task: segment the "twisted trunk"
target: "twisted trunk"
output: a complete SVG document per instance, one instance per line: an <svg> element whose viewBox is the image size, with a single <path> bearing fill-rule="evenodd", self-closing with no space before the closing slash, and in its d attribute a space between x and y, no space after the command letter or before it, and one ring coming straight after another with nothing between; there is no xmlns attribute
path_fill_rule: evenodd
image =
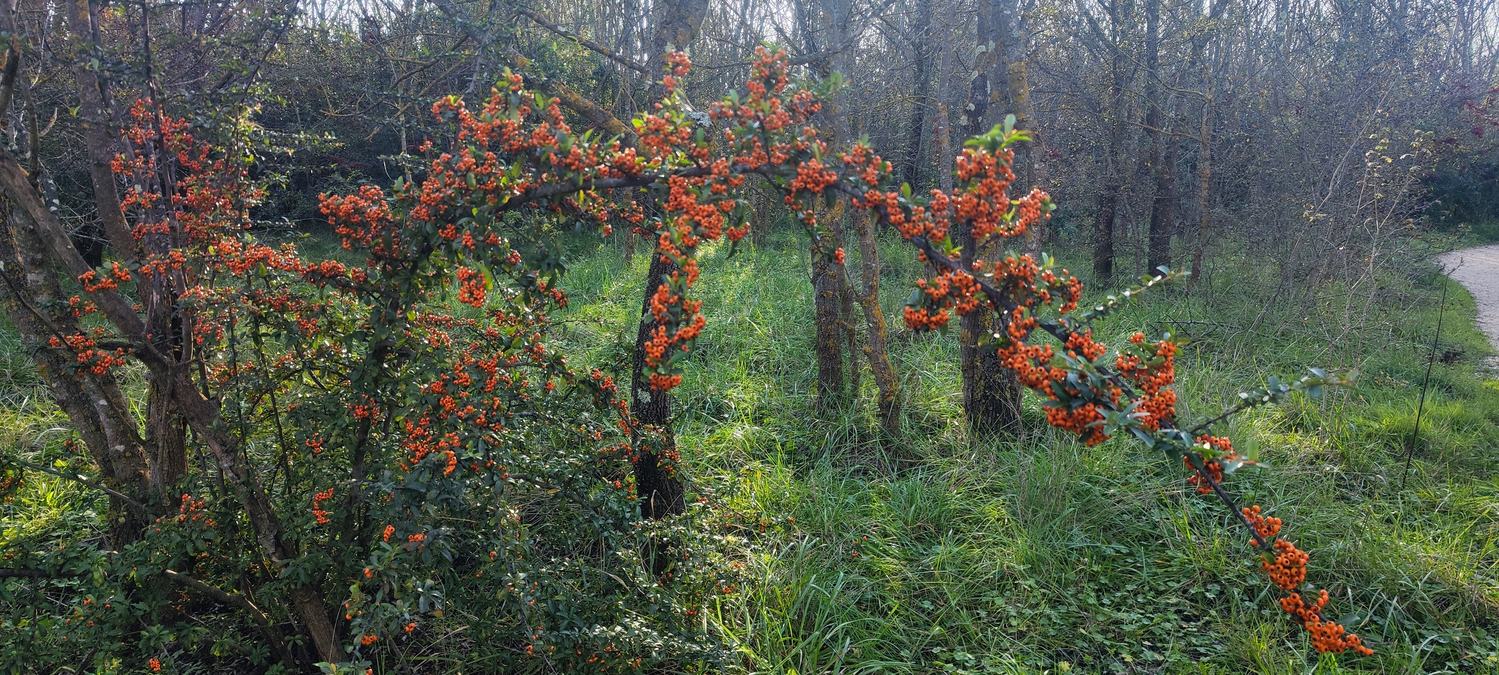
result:
<svg viewBox="0 0 1499 675"><path fill-rule="evenodd" d="M105 318L130 345L131 352L146 366L148 381L161 388L178 414L207 447L227 482L233 486L264 555L275 564L282 564L300 555L285 539L281 523L237 440L226 431L217 404L205 397L193 384L186 369L158 350L144 322L124 295L108 289L92 294ZM35 243L25 249L60 274L76 277L91 269L68 239L62 222L49 210L25 169L8 152L0 151L0 190L12 203L11 224L18 242ZM335 661L341 657L341 649L326 606L314 586L300 585L290 589L292 607L315 645L318 660Z"/></svg>

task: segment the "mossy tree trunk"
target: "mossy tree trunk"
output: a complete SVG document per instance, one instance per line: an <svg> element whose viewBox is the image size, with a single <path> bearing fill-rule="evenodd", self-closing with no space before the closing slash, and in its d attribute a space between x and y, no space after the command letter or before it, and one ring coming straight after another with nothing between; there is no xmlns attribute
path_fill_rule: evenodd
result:
<svg viewBox="0 0 1499 675"><path fill-rule="evenodd" d="M993 337L1002 327L998 316L991 312L973 312L960 319L960 368L963 384L963 407L970 431L976 436L1017 432L1020 427L1021 388L1013 373L1000 363ZM981 134L1004 115L1000 105L1009 104L1013 94L1009 90L1010 78L1006 55L1014 50L1013 24L1015 8L1012 0L989 0L979 5L974 66L971 75L968 100L959 126L966 136ZM991 258L999 252L991 246L981 250L967 227L960 227L958 233L962 262L966 267L976 260Z"/></svg>

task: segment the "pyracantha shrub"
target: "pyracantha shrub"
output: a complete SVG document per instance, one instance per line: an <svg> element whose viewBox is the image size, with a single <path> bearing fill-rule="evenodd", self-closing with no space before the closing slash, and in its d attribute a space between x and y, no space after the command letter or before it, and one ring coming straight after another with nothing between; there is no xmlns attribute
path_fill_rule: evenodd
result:
<svg viewBox="0 0 1499 675"><path fill-rule="evenodd" d="M662 101L634 120L635 138L604 138L574 129L557 102L527 90L521 75L508 72L483 102L444 97L430 111L451 132L422 145L423 164L410 180L321 198L321 207L345 254L317 260L251 232L247 212L260 194L233 153L196 140L189 126L143 101L116 163L142 255L82 275L70 309L86 317L130 305L122 297L168 291L188 340L168 348L194 350L192 385L217 407L203 433L218 465L189 472L179 504L154 510L151 533L122 550L88 556L89 579L65 598L88 631L66 635L142 646L118 652L149 667L208 652L213 640L183 627L188 599L218 607L218 621L262 634L264 648L225 646L227 660L292 664L317 656L358 670L442 640L499 645L497 669L615 670L712 668L724 653L702 613L710 597L735 588L728 546L691 511L660 522L642 519L629 467L647 443L610 373L575 369L553 340L551 314L568 302L546 226L582 222L605 233L620 223L653 239L673 269L645 308L657 324L643 355L651 388L664 392L681 384L681 364L704 327L697 256L709 242L741 240L750 225L738 195L750 175L779 187L819 256L838 261L843 252L818 210L830 198L846 199L895 230L936 273L920 281L903 317L912 329L931 330L974 311L999 314L998 356L1047 406L1047 421L1092 445L1122 433L1190 468L1193 486L1220 499L1246 527L1285 609L1305 626L1318 650L1369 652L1356 637L1321 616L1328 597L1305 584L1308 556L1280 535L1281 521L1235 504L1221 480L1245 462L1207 423L1184 425L1175 407L1176 341L1139 334L1115 348L1096 340L1089 324L1123 300L1082 308L1083 285L1046 255L1015 252L966 260L954 233L1001 250L1049 216L1053 203L1040 189L1013 196L1013 146L1027 137L1008 122L968 142L954 161L954 188L916 196L892 184L891 165L862 143L834 149L814 120L821 107L813 91L791 86L785 55L760 49L745 88L709 106L707 126L687 114L675 87L690 67L684 54L670 56ZM108 331L121 317L52 344L90 373L111 373L144 348ZM1249 394L1230 413L1331 381L1321 373ZM668 566L646 565L642 553L670 540ZM453 637L442 629L455 615L466 629ZM174 586L139 581L152 575L181 580Z"/></svg>
<svg viewBox="0 0 1499 675"><path fill-rule="evenodd" d="M157 508L143 538L117 551L46 553L6 563L57 572L59 577L29 590L75 607L63 626L25 624L13 636L56 648L55 663L69 662L90 645L112 645L93 654L96 662L162 667L206 658L261 667L327 660L361 671L444 639L455 612L468 626L459 640L488 645L520 667L630 671L671 665L711 669L723 652L702 621L706 601L738 586L717 535L699 524L700 505L667 522L642 521L629 473L632 422L612 376L597 370L576 371L552 345L550 313L568 301L536 231L545 220L574 217L586 195L508 198L487 194L555 185L516 177L525 160L558 167L577 160L555 150L576 140L554 103L537 101L512 78L487 104L490 114L540 115L520 139L468 115L453 98L438 102L433 112L455 126L452 148L428 146L429 170L413 183L323 198L323 208L345 253L317 261L251 230L248 211L260 194L233 152L196 140L189 125L144 101L135 107L114 169L128 187L123 198L141 254L79 277L82 290L70 303L91 331L57 338L53 348L73 351L78 368L97 375L122 371L132 353L109 329L92 298L142 296L167 287L195 358L195 382L220 406L219 421L251 458L234 486L208 465L186 478L179 503ZM339 654L328 660L303 639L294 597L310 590L331 619ZM673 541L669 564L651 571L641 558L651 541ZM267 499L269 512L246 508L238 487ZM504 164L474 144L504 143ZM262 641L224 640L233 634L256 634ZM144 624L151 639L134 638Z"/></svg>

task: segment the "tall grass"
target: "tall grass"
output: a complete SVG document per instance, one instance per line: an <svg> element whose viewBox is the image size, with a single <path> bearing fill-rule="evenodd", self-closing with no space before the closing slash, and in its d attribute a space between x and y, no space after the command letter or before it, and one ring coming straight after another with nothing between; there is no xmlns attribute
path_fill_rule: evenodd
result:
<svg viewBox="0 0 1499 675"><path fill-rule="evenodd" d="M1476 374L1488 346L1473 325L1473 300L1455 284L1448 289L1447 323L1408 486L1396 489L1443 280L1427 267L1381 278L1380 303L1341 343L1362 345L1359 353L1343 352L1316 306L1268 307L1263 269L1230 262L1197 288L1168 290L1100 323L1098 333L1115 340L1137 329L1178 332L1192 341L1179 362L1185 418L1204 418L1270 374L1294 375L1308 365L1358 366L1362 373L1352 388L1239 417L1225 428L1267 466L1233 475L1231 487L1285 517L1288 533L1312 554L1311 579L1329 589L1338 618L1376 645L1376 658L1319 658L1296 626L1280 612L1239 532L1217 505L1186 489L1182 467L1121 438L1090 449L1043 429L1036 400L1026 399L1030 430L1019 438L977 443L962 430L954 336L895 334L893 354L907 401L901 439L880 436L868 392L849 410L811 417L814 383L808 262L795 238L710 253L703 262L702 298L710 321L678 391L677 421L691 488L720 509L760 524L744 545L753 583L720 603L714 619L753 672L1302 672L1310 668L1413 672L1470 672L1499 667L1495 620L1499 615L1499 486L1494 449L1499 446L1499 385ZM623 364L633 338L645 261L601 247L577 252L567 279L573 305L566 318L566 337L597 363ZM884 308L894 318L919 271L904 247L886 242Z"/></svg>
<svg viewBox="0 0 1499 675"><path fill-rule="evenodd" d="M1268 292L1273 278L1245 252L1225 251L1206 282L1153 295L1096 326L1112 342L1138 329L1179 333L1192 341L1179 359L1184 417L1200 420L1271 374L1295 374L1306 365L1357 366L1362 372L1352 388L1235 418L1225 429L1266 467L1234 474L1231 487L1286 519L1288 534L1312 555L1309 575L1332 593L1336 616L1379 650L1368 659L1319 658L1296 626L1281 614L1239 531L1218 506L1187 489L1181 466L1120 438L1089 449L1044 428L1037 400L1026 398L1027 432L1015 438L975 441L963 431L954 335L914 335L894 326L893 354L907 402L898 439L879 433L871 377L853 406L814 417L810 274L803 246L790 237L707 253L700 289L709 323L686 369L674 408L690 491L740 528L748 585L721 599L709 617L749 671L767 673L1298 672L1476 672L1499 669L1499 453L1499 382L1482 378L1477 364L1492 351L1473 324L1473 299L1424 264L1380 277L1379 301L1340 344L1318 304L1277 306ZM559 319L562 339L578 360L627 373L647 260L626 261L612 247L568 242L570 308ZM52 429L64 425L11 332L0 329L0 442L22 447L33 462L60 459ZM97 499L71 484L34 475L0 512L0 543L36 545L39 532L97 532ZM1397 489L1442 284L1449 284L1447 318L1407 487ZM896 318L919 268L899 241L884 242L886 314ZM483 651L448 655L483 671Z"/></svg>

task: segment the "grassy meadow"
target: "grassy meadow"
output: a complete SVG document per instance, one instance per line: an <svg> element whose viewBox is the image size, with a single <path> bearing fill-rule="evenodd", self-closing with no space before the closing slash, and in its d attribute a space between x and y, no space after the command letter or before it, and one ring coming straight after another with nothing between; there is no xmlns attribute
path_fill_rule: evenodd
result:
<svg viewBox="0 0 1499 675"><path fill-rule="evenodd" d="M753 669L762 672L1303 672L1310 667L1402 672L1499 670L1499 577L1499 381L1483 379L1477 366L1491 350L1474 325L1472 297L1425 265L1379 280L1378 302L1349 335L1334 320L1349 303L1333 297L1321 318L1294 316L1268 299L1270 281L1229 253L1202 286L1154 294L1100 324L1099 335L1120 339L1137 329L1177 332L1193 340L1179 363L1181 398L1189 419L1206 418L1269 375L1298 376L1307 365L1358 367L1354 387L1251 412L1226 425L1238 444L1267 465L1233 475L1230 486L1285 518L1288 534L1311 553L1310 580L1330 589L1336 617L1376 644L1376 659L1319 659L1299 630L1279 609L1239 530L1216 503L1186 489L1183 468L1120 438L1090 449L1045 428L1038 401L1028 396L1029 435L1004 442L972 443L963 431L956 343L953 334L915 335L895 327L893 353L907 403L902 437L883 438L874 419L872 380L863 377L863 404L827 420L807 416L814 388L807 261L795 238L708 255L701 285L708 324L676 401L679 437L694 490L720 508L758 522L744 549L754 583L722 603L714 619ZM565 332L599 364L627 364L646 260L602 247L578 251L566 282L573 295ZM894 322L920 268L898 241L885 242L883 307ZM1400 476L1444 283L1448 286L1443 330L1410 476L1402 491ZM1333 339L1359 346L1358 353L1328 347Z"/></svg>

